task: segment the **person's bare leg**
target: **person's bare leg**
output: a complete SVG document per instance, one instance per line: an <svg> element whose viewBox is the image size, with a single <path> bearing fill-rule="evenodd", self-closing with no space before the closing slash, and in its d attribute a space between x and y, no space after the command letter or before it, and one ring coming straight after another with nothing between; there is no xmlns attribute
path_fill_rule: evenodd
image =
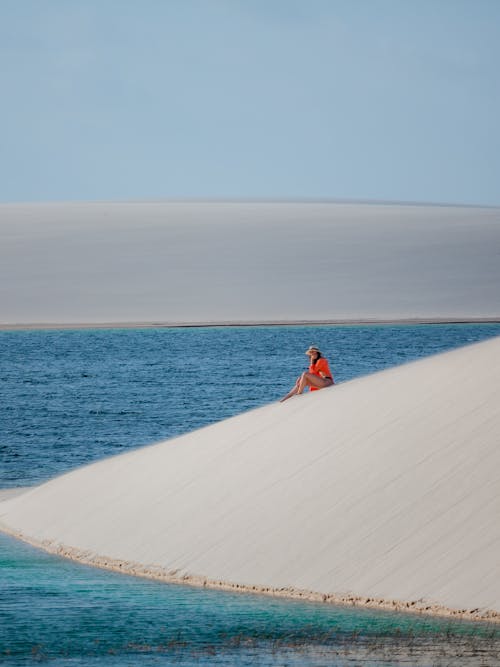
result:
<svg viewBox="0 0 500 667"><path fill-rule="evenodd" d="M280 402L283 402L295 395L297 394L297 391L299 384L301 378L299 377L297 380L295 385L290 392L281 399L280 398Z"/></svg>
<svg viewBox="0 0 500 667"><path fill-rule="evenodd" d="M312 386L318 389L325 388L333 384L332 380L320 377L312 373L306 372L301 376L297 390L296 394L302 394L306 386Z"/></svg>
<svg viewBox="0 0 500 667"><path fill-rule="evenodd" d="M318 389L326 388L333 385L333 381L329 378L322 378L312 373L304 372L298 379L294 388L284 397L279 402L283 402L293 396L302 394L306 387L307 386L312 386Z"/></svg>
<svg viewBox="0 0 500 667"><path fill-rule="evenodd" d="M307 376L312 375L309 373L305 372L300 376L297 389L297 394L302 394L306 386L308 386L308 380Z"/></svg>

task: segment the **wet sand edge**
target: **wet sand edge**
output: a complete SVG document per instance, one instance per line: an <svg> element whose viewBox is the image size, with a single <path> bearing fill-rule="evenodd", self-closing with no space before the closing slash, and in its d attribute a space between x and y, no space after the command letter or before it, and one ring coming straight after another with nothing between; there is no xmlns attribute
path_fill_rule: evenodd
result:
<svg viewBox="0 0 500 667"><path fill-rule="evenodd" d="M175 570L168 570L158 565L146 565L139 563L119 560L51 541L41 541L31 538L0 523L0 531L48 553L86 565L125 574L169 583L223 591L256 594L282 598L337 605L366 608L449 618L456 620L465 620L492 623L500 623L500 611L482 608L466 609L455 609L422 599L410 601L394 600L372 597L365 597L353 594L322 593L289 587L283 588L276 588L269 586L251 585L215 580L199 575L182 574Z"/></svg>

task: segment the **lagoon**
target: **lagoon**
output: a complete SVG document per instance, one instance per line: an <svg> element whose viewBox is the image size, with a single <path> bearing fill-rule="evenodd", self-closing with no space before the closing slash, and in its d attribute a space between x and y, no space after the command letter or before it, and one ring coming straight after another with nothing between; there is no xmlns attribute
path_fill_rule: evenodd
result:
<svg viewBox="0 0 500 667"><path fill-rule="evenodd" d="M0 415L3 426L0 488L12 488L38 483L85 463L188 431L277 399L292 383L307 361L303 351L312 343L319 345L331 362L337 383L405 362L500 334L500 325L466 325L282 327L44 331L0 332L2 358ZM373 666L395 664L404 659L412 664L496 664L500 643L498 627L413 616L233 594L168 585L96 570L45 554L5 536L1 537L0 655L7 664L22 664L47 659L58 665L243 664L340 665L349 660Z"/></svg>

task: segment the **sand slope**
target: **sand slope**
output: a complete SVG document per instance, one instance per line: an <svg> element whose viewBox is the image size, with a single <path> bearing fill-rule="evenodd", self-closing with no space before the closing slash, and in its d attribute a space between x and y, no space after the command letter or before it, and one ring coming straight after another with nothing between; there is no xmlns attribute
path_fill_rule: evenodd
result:
<svg viewBox="0 0 500 667"><path fill-rule="evenodd" d="M81 468L20 495L0 502L1 528L52 550L101 565L168 579L274 589L311 592L337 599L361 598L362 602L420 601L413 607L472 611L483 618L488 609L500 613L500 337L489 341L379 373L280 404L272 404L177 438Z"/></svg>

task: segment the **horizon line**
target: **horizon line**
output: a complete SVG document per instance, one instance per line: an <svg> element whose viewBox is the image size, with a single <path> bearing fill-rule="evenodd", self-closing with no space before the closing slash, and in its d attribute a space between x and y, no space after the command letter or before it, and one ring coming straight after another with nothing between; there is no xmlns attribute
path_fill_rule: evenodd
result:
<svg viewBox="0 0 500 667"><path fill-rule="evenodd" d="M146 199L142 198L134 199L77 199L45 200L13 201L0 201L0 206L30 206L86 204L90 205L143 204L280 204L336 204L386 206L438 207L500 209L500 204L459 203L455 202L435 201L362 198L327 197L210 197L194 196L196 197L171 197Z"/></svg>

